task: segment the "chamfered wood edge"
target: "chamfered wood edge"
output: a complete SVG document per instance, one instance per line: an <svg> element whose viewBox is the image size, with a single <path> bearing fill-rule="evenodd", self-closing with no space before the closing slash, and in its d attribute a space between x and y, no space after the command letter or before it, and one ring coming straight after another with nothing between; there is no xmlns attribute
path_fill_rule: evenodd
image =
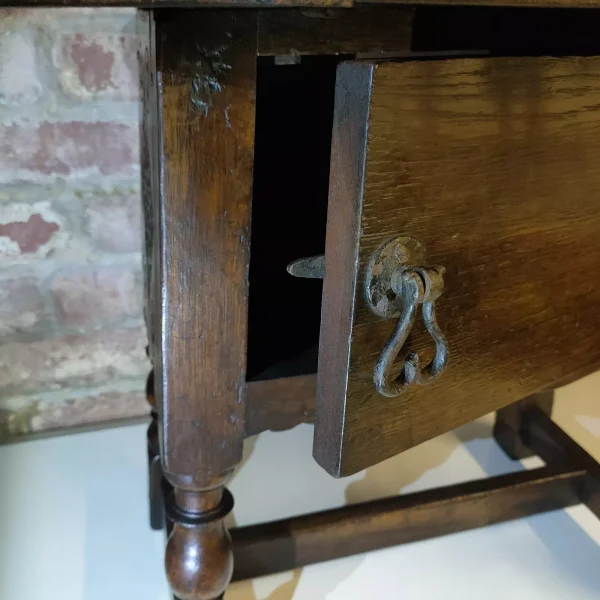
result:
<svg viewBox="0 0 600 600"><path fill-rule="evenodd" d="M319 346L315 424L313 455L316 461L333 476L341 476L341 440L343 433L346 387L350 353L358 256L370 104L373 74L376 67L372 64L342 63L338 68L335 95L325 258L326 268L323 290L321 330Z"/></svg>
<svg viewBox="0 0 600 600"><path fill-rule="evenodd" d="M531 471L525 471L464 483L403 496L399 496L279 521L231 530L235 560L233 580L252 578L332 559L476 528L580 504L580 493L587 471L566 466L549 466Z"/></svg>

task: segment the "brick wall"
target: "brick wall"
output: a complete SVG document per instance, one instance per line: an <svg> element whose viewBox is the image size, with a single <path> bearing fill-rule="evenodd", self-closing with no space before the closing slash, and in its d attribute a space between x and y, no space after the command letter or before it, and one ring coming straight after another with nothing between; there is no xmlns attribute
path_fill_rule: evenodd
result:
<svg viewBox="0 0 600 600"><path fill-rule="evenodd" d="M141 247L138 150L138 104L135 12L111 9L0 9L0 440L44 430L50 430L148 413L142 391L149 367L144 354L145 340L142 313L140 254Z"/></svg>

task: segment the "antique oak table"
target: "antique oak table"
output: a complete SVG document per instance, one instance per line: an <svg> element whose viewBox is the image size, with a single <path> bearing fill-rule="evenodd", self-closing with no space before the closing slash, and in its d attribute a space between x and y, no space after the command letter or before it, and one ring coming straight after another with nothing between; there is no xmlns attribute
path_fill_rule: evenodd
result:
<svg viewBox="0 0 600 600"><path fill-rule="evenodd" d="M551 422L552 389L600 367L600 25L599 0L498 0L408 5L328 0L105 0L96 4L139 7L146 314L153 371L147 385L154 416L149 435L151 525L169 529L165 564L174 595L183 600L221 599L231 579L257 576L381 547L482 526L584 502L600 516L600 466ZM241 457L244 437L315 421L314 459L334 477L349 475L494 410L498 412L495 435L502 448L515 459L535 452L546 467L226 532L223 520L234 504L226 484ZM18 5L94 5L86 0L32 0Z"/></svg>

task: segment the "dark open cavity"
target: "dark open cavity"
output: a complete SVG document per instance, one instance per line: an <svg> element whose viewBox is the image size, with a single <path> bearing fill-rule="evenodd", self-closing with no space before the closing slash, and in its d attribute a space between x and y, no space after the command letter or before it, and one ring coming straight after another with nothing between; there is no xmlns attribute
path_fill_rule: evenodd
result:
<svg viewBox="0 0 600 600"><path fill-rule="evenodd" d="M338 59L317 57L303 59L300 65L275 66L272 59L261 60L258 75L258 86L250 274L248 356L247 375L248 380L297 375L316 372L319 333L322 284L320 280L299 279L287 274L287 263L299 258L324 253L335 70Z"/></svg>

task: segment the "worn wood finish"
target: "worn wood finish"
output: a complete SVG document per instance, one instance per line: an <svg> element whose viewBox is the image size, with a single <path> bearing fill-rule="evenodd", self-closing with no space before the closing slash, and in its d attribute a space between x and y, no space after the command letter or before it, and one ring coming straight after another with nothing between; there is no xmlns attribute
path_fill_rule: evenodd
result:
<svg viewBox="0 0 600 600"><path fill-rule="evenodd" d="M493 434L497 442L507 455L514 460L519 460L534 455L531 449L523 441L523 433L525 429L525 416L533 407L538 407L550 417L552 413L554 391L545 391L531 396L503 408L496 412L496 419Z"/></svg>
<svg viewBox="0 0 600 600"><path fill-rule="evenodd" d="M351 63L340 66L332 150L332 162L314 451L317 461L335 476L348 475L482 415L541 390L593 371L600 363L600 289L593 274L600 259L600 211L600 168L596 157L600 146L600 91L598 58L520 58L512 59L468 59L380 64ZM426 246L429 263L446 266L445 289L437 304L437 318L450 346L450 361L443 375L429 386L414 388L397 398L383 398L373 390L373 368L396 323L373 316L364 299L363 274L371 255L382 243L400 234L414 236ZM421 354L424 364L432 355L431 338L418 326L409 339L410 347Z"/></svg>
<svg viewBox="0 0 600 600"><path fill-rule="evenodd" d="M158 160L161 177L154 199L154 256L158 273L153 291L156 307L152 327L161 334L152 354L157 384L157 402L162 425L163 468L174 487L200 489L233 468L241 458L245 410L246 385L245 378L249 247L253 153L256 68L256 15L252 12L157 12L156 29L156 80L158 84L158 134L161 152Z"/></svg>
<svg viewBox="0 0 600 600"><path fill-rule="evenodd" d="M481 527L496 523L571 506L580 502L578 493L586 471L564 467L545 467L537 470L521 472L452 486L345 507L340 509L232 530L235 564L234 579L244 579L295 568L309 564Z"/></svg>
<svg viewBox="0 0 600 600"><path fill-rule="evenodd" d="M411 44L413 9L405 7L358 7L351 10L342 9L286 10L262 10L259 15L259 27L258 50L260 55L295 55L381 53L409 51Z"/></svg>
<svg viewBox="0 0 600 600"><path fill-rule="evenodd" d="M150 169L153 175L147 221L151 233L148 293L150 297L148 322L151 330L151 356L154 368L162 467L174 493L165 504L174 525L166 549L167 576L175 594L182 600L211 600L222 595L231 577L232 555L223 519L230 507L224 486L241 456L245 430L247 310L249 247L255 111L257 19L254 11L203 11L158 11L148 29L148 53L142 129L146 132Z"/></svg>
<svg viewBox="0 0 600 600"><path fill-rule="evenodd" d="M312 375L290 377L248 383L248 389L246 415L246 436L251 436L267 430L278 431L289 429L301 423L309 423L314 421L314 415L316 388L316 377Z"/></svg>
<svg viewBox="0 0 600 600"><path fill-rule="evenodd" d="M524 415L524 427L523 434L524 440L534 452L538 455L547 463L562 463L586 470L586 475L580 491L580 499L600 519L600 464L553 421L542 407L532 406Z"/></svg>

